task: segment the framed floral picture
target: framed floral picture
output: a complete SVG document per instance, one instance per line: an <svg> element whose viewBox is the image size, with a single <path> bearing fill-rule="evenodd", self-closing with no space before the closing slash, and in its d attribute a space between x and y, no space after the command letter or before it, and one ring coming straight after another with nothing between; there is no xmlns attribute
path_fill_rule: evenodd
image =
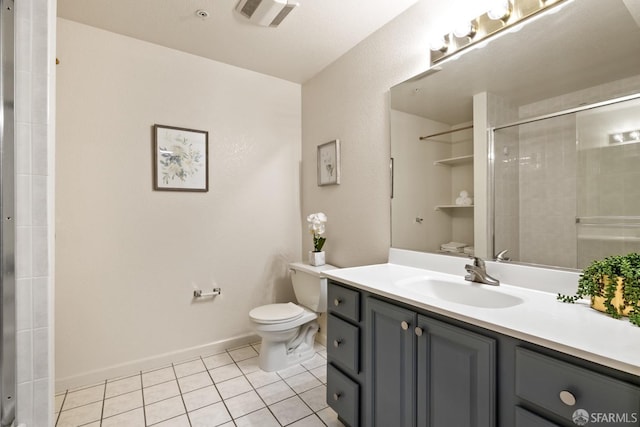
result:
<svg viewBox="0 0 640 427"><path fill-rule="evenodd" d="M208 192L208 131L203 131L155 124L153 128L154 140L154 190L169 191L183 191Z"/></svg>
<svg viewBox="0 0 640 427"><path fill-rule="evenodd" d="M340 184L340 143L338 139L326 143L318 146L317 149L317 185L322 186L327 185Z"/></svg>

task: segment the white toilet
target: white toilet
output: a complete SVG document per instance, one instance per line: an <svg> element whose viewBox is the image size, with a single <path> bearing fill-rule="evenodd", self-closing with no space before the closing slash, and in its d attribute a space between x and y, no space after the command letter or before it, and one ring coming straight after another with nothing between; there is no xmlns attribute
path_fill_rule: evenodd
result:
<svg viewBox="0 0 640 427"><path fill-rule="evenodd" d="M327 280L322 272L337 268L327 264L317 267L301 263L289 263L293 288L299 305L291 302L265 305L257 307L251 310L249 315L253 328L262 339L259 357L259 367L265 371L277 371L305 361L313 357L314 353L314 338L320 327L316 321L318 314L327 311Z"/></svg>

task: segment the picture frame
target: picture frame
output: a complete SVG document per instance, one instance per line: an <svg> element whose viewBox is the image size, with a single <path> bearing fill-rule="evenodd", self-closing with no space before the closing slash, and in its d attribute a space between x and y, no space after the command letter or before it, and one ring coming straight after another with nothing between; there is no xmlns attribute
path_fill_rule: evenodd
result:
<svg viewBox="0 0 640 427"><path fill-rule="evenodd" d="M162 191L207 192L209 179L208 148L208 132L206 131L154 124L153 129L153 149L154 153L153 174L153 190Z"/></svg>
<svg viewBox="0 0 640 427"><path fill-rule="evenodd" d="M341 167L340 164L340 141L338 139L322 144L317 147L317 186L335 185L340 184Z"/></svg>

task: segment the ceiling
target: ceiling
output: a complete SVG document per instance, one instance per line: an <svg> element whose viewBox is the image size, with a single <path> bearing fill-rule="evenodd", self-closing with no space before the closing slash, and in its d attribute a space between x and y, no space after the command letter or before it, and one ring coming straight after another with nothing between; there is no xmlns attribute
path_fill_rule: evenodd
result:
<svg viewBox="0 0 640 427"><path fill-rule="evenodd" d="M229 64L298 83L305 82L419 0L297 0L301 6L294 9L277 28L264 27L252 24L234 10L239 0L58 0L58 17L63 18ZM210 16L205 19L196 16L196 10L206 10Z"/></svg>

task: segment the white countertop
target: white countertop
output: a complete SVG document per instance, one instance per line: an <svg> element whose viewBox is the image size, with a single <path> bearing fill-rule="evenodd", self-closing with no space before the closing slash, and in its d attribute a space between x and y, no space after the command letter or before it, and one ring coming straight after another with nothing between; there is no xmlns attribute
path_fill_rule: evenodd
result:
<svg viewBox="0 0 640 427"><path fill-rule="evenodd" d="M327 277L366 291L491 330L636 375L640 375L640 328L631 324L627 318L614 319L589 307L587 300L571 305L557 301L555 293L502 283L498 286L494 286L465 282L469 286L483 288L487 291L503 293L522 300L518 305L502 308L486 308L452 302L434 297L428 297L406 286L398 286L398 282L428 277L438 279L461 281L465 273L463 264L459 274L451 274L438 271L393 263L324 271ZM486 268L491 275L491 264ZM470 261L464 259L455 263Z"/></svg>

